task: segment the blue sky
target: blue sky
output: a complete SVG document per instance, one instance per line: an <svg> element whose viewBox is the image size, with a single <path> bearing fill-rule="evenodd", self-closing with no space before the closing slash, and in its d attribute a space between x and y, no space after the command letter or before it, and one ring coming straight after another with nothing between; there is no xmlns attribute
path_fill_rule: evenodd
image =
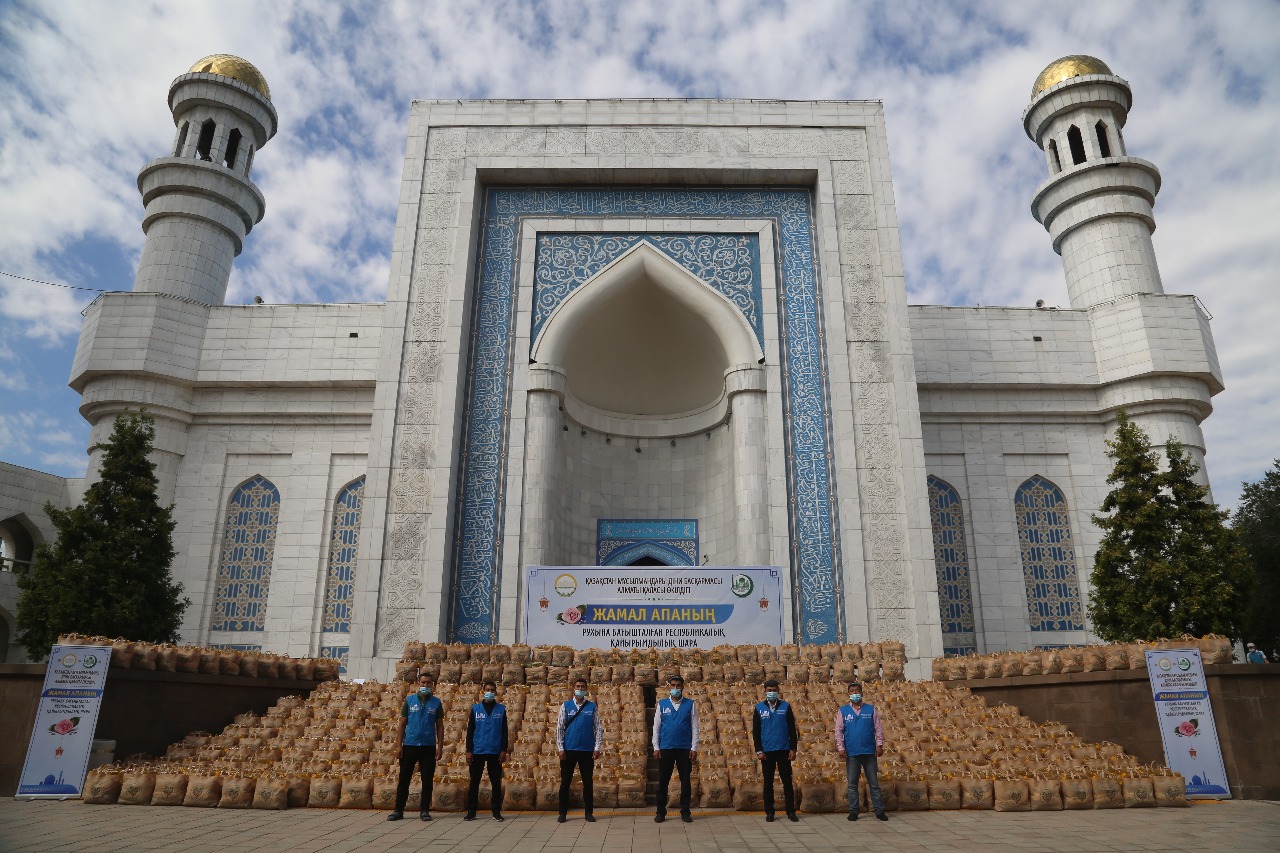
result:
<svg viewBox="0 0 1280 853"><path fill-rule="evenodd" d="M255 178L267 198L267 217L251 234L233 272L228 302L380 301L384 295L409 104L413 98L638 97L866 98L884 101L910 302L949 304L1067 305L1060 260L1028 210L1031 194L1046 175L1041 153L1022 131L1020 118L1036 75L1049 62L1070 52L1097 55L1132 84L1135 102L1125 133L1130 153L1154 162L1164 174L1154 240L1167 292L1197 293L1210 310L1227 386L1205 426L1215 498L1232 507L1242 479L1256 480L1280 453L1277 411L1280 308L1280 73L1280 4L1272 2L1128 3L746 2L574 2L200 3L82 2L0 3L0 261L1 272L84 287L129 290L143 241L136 171L171 147L174 129L165 101L168 83L203 55L221 51L246 57L264 72L280 117L280 132L255 161ZM66 384L83 310L94 294L0 277L0 460L74 477L84 474L88 429Z"/></svg>

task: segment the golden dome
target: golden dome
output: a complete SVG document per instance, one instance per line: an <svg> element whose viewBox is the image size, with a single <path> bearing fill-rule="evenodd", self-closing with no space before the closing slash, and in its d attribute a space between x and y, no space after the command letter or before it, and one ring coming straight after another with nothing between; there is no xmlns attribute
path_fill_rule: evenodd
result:
<svg viewBox="0 0 1280 853"><path fill-rule="evenodd" d="M234 79L256 90L270 101L270 93L268 84L259 70L251 63L237 56L226 54L214 54L202 58L191 66L188 73L209 73Z"/></svg>
<svg viewBox="0 0 1280 853"><path fill-rule="evenodd" d="M1080 76L1095 74L1112 75L1111 69L1101 60L1087 55L1071 55L1059 59L1048 65L1037 78L1032 89L1031 98L1035 99L1040 93L1054 85L1068 79Z"/></svg>

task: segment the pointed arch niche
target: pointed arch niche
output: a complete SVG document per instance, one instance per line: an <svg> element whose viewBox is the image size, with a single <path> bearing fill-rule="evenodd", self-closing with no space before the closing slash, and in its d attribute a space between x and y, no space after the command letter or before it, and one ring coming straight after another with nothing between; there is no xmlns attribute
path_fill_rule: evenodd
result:
<svg viewBox="0 0 1280 853"><path fill-rule="evenodd" d="M1015 492L1015 510L1028 608L1029 627L1032 632L1043 631L1084 630L1080 589L1067 502L1061 488L1038 473L1022 483Z"/></svg>
<svg viewBox="0 0 1280 853"><path fill-rule="evenodd" d="M977 652L975 623L963 506L958 492L950 483L930 474L927 481L934 548L934 558L938 587L939 606L945 654L968 654Z"/></svg>
<svg viewBox="0 0 1280 853"><path fill-rule="evenodd" d="M235 488L228 500L223 530L210 631L259 632L264 631L268 595L281 500L279 491L271 481L257 474Z"/></svg>
<svg viewBox="0 0 1280 853"><path fill-rule="evenodd" d="M767 565L768 537L764 354L753 328L733 302L650 243L641 241L567 295L546 318L532 346L527 408L522 560L527 565L594 564L597 519L697 519L717 564Z"/></svg>

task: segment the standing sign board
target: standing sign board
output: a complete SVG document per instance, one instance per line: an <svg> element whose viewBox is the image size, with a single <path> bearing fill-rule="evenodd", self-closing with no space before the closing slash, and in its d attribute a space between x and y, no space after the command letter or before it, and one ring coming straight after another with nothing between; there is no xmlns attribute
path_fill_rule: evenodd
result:
<svg viewBox="0 0 1280 853"><path fill-rule="evenodd" d="M781 571L776 567L555 567L529 566L526 573L524 642L530 645L565 645L576 649L673 647L708 649L721 644L782 644Z"/></svg>
<svg viewBox="0 0 1280 853"><path fill-rule="evenodd" d="M81 796L111 655L110 646L53 645L42 693L16 798L64 798Z"/></svg>
<svg viewBox="0 0 1280 853"><path fill-rule="evenodd" d="M1198 648L1146 651L1146 660L1167 766L1185 778L1187 798L1230 798L1230 793L1201 659Z"/></svg>

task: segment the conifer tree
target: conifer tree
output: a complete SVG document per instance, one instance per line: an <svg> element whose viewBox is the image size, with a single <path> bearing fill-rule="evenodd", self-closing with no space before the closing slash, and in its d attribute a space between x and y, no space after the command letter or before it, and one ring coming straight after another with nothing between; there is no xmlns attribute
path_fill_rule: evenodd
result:
<svg viewBox="0 0 1280 853"><path fill-rule="evenodd" d="M71 632L152 642L175 642L182 614L191 601L181 597L182 586L172 581L169 567L176 553L172 543L173 521L170 508L159 506L154 463L147 459L155 437L154 420L144 412L118 415L104 451L99 480L88 488L81 504L62 511L46 503L45 510L58 532L57 541L38 547L31 567L18 576L17 638L32 659L42 659L61 633Z"/></svg>
<svg viewBox="0 0 1280 853"><path fill-rule="evenodd" d="M1255 575L1254 593L1250 599L1243 638L1253 642L1271 659L1280 654L1280 458L1258 483L1243 483L1241 500L1233 519L1233 526L1249 556Z"/></svg>
<svg viewBox="0 0 1280 853"><path fill-rule="evenodd" d="M1107 641L1126 641L1214 633L1238 637L1251 576L1246 557L1233 530L1224 524L1227 514L1205 500L1209 490L1194 480L1199 468L1172 437L1166 447L1167 469L1162 471L1146 434L1121 412L1114 438L1108 441L1108 455L1115 463L1107 482L1113 486L1094 521L1105 532L1095 557L1089 611L1095 633Z"/></svg>

